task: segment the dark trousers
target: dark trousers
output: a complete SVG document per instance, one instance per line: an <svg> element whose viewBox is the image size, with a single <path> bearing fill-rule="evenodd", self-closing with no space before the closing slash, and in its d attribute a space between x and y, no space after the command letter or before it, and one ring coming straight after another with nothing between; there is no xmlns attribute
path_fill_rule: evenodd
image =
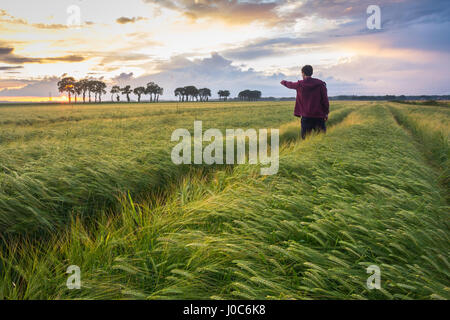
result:
<svg viewBox="0 0 450 320"><path fill-rule="evenodd" d="M302 139L305 139L306 135L307 134L311 132L313 130L326 132L326 127L325 120L322 118L314 118L302 117L301 120L301 133Z"/></svg>

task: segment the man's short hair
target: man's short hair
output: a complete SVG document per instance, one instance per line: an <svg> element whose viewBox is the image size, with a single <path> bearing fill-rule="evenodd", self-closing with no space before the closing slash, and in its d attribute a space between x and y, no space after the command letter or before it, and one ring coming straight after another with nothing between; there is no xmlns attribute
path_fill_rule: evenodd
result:
<svg viewBox="0 0 450 320"><path fill-rule="evenodd" d="M313 72L313 67L310 65L306 65L302 68L302 72L307 76L312 76Z"/></svg>

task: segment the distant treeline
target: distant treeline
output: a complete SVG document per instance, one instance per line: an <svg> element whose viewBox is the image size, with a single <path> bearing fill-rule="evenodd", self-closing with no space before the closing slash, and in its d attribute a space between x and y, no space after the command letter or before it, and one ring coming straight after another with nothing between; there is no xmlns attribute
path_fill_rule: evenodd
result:
<svg viewBox="0 0 450 320"><path fill-rule="evenodd" d="M82 96L84 102L86 102L86 96L91 103L91 93L94 93L94 102L102 102L102 95L106 94L106 90L107 85L102 81L89 79L76 80L72 77L65 77L58 82L58 90L62 93L67 92L70 103L73 95L76 104L78 96ZM421 95L417 96L395 95L371 96L345 95L333 96L328 98L332 100L374 101L392 101L410 104L418 104L413 101L425 101L427 105L443 105L436 101L450 100L450 95ZM116 85L111 87L111 101L120 101L120 95L125 95L128 102L131 102L130 94L135 94L139 103L142 95L149 95L149 102L158 102L160 95L163 95L164 89L154 82L149 82L146 86L142 86L132 89L130 85L125 86L122 88ZM253 101L259 100L266 101L291 101L296 99L293 97L285 97L281 98L269 97L262 97L261 91L248 89L240 92L235 98L228 98L231 94L229 90L219 90L217 93L219 100L228 101L226 100ZM191 85L174 89L174 94L180 102L196 101L205 102L212 96L210 88L200 88Z"/></svg>
<svg viewBox="0 0 450 320"><path fill-rule="evenodd" d="M332 100L343 100L366 101L393 101L401 103L413 104L417 103L414 101L420 101L431 102L427 104L439 103L436 101L450 100L450 95L431 95L411 96L407 96L403 95L399 96L394 95L374 96L368 96L346 95L340 95L338 96L330 96L329 99ZM264 97L259 100L266 101L294 101L296 97L284 97L280 98L272 97Z"/></svg>
<svg viewBox="0 0 450 320"><path fill-rule="evenodd" d="M198 89L192 85L191 86L179 87L174 90L174 95L178 98L180 102L197 101L203 102L207 102L211 96L211 89L207 88L202 88ZM219 90L218 92L219 100L223 99L225 102L231 94L228 90Z"/></svg>
<svg viewBox="0 0 450 320"><path fill-rule="evenodd" d="M73 95L75 99L75 103L77 103L77 97L82 96L84 104L86 101L86 95L90 104L91 100L91 94L94 93L94 102L102 102L102 96L107 93L106 89L107 85L101 80L83 79L78 81L71 77L66 77L57 82L58 91L62 93L67 92L70 104ZM148 94L150 102L159 102L159 96L163 94L164 89L155 83L150 81L144 88L143 86L132 89L130 85L127 85L122 88L118 86L112 86L110 91L111 95L111 101L114 101L114 96L116 97L116 101L119 102L121 94L126 96L128 102L131 102L130 94L134 93L138 98L139 103L143 94Z"/></svg>
<svg viewBox="0 0 450 320"><path fill-rule="evenodd" d="M87 97L90 104L91 100L91 94L94 94L94 102L102 102L102 95L107 93L106 89L107 85L103 81L88 79L76 80L72 77L64 77L57 84L59 92L68 94L69 104L74 96L76 104L78 96L82 96L84 104ZM149 102L159 102L159 96L164 94L164 89L154 82L150 82L145 86L140 86L133 89L128 84L122 88L116 85L112 87L110 91L111 95L111 101L114 102L114 97L117 102L120 102L120 95L125 95L128 102L131 102L130 94L135 94L139 103L142 95L149 95ZM207 102L211 96L211 89L207 88L199 88L191 85L189 86L181 87L174 89L174 95L182 102L194 101ZM255 101L261 99L262 91L254 90L244 90L239 93L236 99L240 100ZM231 94L229 90L219 90L217 94L220 100L226 101Z"/></svg>
<svg viewBox="0 0 450 320"><path fill-rule="evenodd" d="M346 100L369 101L379 101L383 100L392 101L404 101L419 100L423 101L430 100L428 101L435 100L450 100L450 95L431 95L409 96L401 95L399 96L395 95L373 96L367 96L345 95L340 95L338 96L330 97L331 100Z"/></svg>

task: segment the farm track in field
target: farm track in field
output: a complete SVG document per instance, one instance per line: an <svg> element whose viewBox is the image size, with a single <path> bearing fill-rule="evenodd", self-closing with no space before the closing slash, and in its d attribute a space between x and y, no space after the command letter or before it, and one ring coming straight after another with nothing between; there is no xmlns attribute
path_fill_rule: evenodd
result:
<svg viewBox="0 0 450 320"><path fill-rule="evenodd" d="M449 134L449 129L445 130L440 130L439 126L432 128L434 127L420 125L420 121L415 121L408 116L408 109L394 105L390 105L389 109L397 123L401 127L413 138L416 143L417 148L421 151L428 161L429 165L437 172L440 185L442 189L441 193L446 200L447 204L450 204L450 159ZM450 114L447 108L441 107L435 109L442 112L441 117L445 119L446 115L445 113ZM435 119L439 121L439 114Z"/></svg>

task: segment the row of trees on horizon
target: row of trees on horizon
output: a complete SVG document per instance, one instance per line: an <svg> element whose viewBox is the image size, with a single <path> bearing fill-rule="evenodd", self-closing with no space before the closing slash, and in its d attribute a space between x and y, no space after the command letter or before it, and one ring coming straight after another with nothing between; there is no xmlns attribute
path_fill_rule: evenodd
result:
<svg viewBox="0 0 450 320"><path fill-rule="evenodd" d="M243 100L251 101L255 101L260 99L262 95L261 91L255 90L254 91L248 90L243 90L245 91L241 91L238 95L239 100L245 101Z"/></svg>
<svg viewBox="0 0 450 320"><path fill-rule="evenodd" d="M187 86L185 87L179 87L174 90L174 95L179 98L180 102L194 101L207 102L211 96L211 89L205 88L198 89L194 86ZM219 100L223 100L226 101L230 95L230 91L226 90L219 90L218 92Z"/></svg>
<svg viewBox="0 0 450 320"><path fill-rule="evenodd" d="M67 92L70 104L73 95L75 99L75 103L77 103L77 96L83 96L83 103L86 103L86 95L88 98L88 102L92 103L92 92L94 95L94 102L102 102L102 95L107 94L106 89L107 85L102 81L98 80L84 79L77 81L72 77L66 77L57 82L58 91L62 93ZM114 97L116 97L116 101L120 103L120 95L125 95L128 102L131 102L130 95L133 92L138 98L139 103L142 95L146 94L150 95L150 102L159 102L159 96L163 94L164 90L160 86L153 82L149 82L146 87L138 87L133 89L132 90L130 84L122 88L116 85L112 87L110 91L111 95L111 101L114 101Z"/></svg>
<svg viewBox="0 0 450 320"><path fill-rule="evenodd" d="M59 93L68 93L69 104L73 96L77 104L77 98L82 96L84 104L88 97L88 103L92 103L92 94L94 94L94 102L102 102L102 96L108 92L106 90L107 84L100 80L84 79L78 81L71 77L65 77L57 83ZM112 86L110 91L111 95L111 101L114 102L114 97L118 103L121 95L125 95L128 102L131 102L130 94L135 94L140 102L143 95L149 95L149 102L159 102L159 97L164 94L164 89L154 82L150 82L145 86L140 86L132 89L130 85L123 87L116 85ZM174 90L174 95L182 102L194 101L207 102L211 96L211 89L207 88L202 88L198 89L192 85L191 86L179 87ZM243 90L238 95L238 99L241 100L255 101L261 98L261 91ZM217 93L219 100L227 101L231 93L229 90L219 90Z"/></svg>

